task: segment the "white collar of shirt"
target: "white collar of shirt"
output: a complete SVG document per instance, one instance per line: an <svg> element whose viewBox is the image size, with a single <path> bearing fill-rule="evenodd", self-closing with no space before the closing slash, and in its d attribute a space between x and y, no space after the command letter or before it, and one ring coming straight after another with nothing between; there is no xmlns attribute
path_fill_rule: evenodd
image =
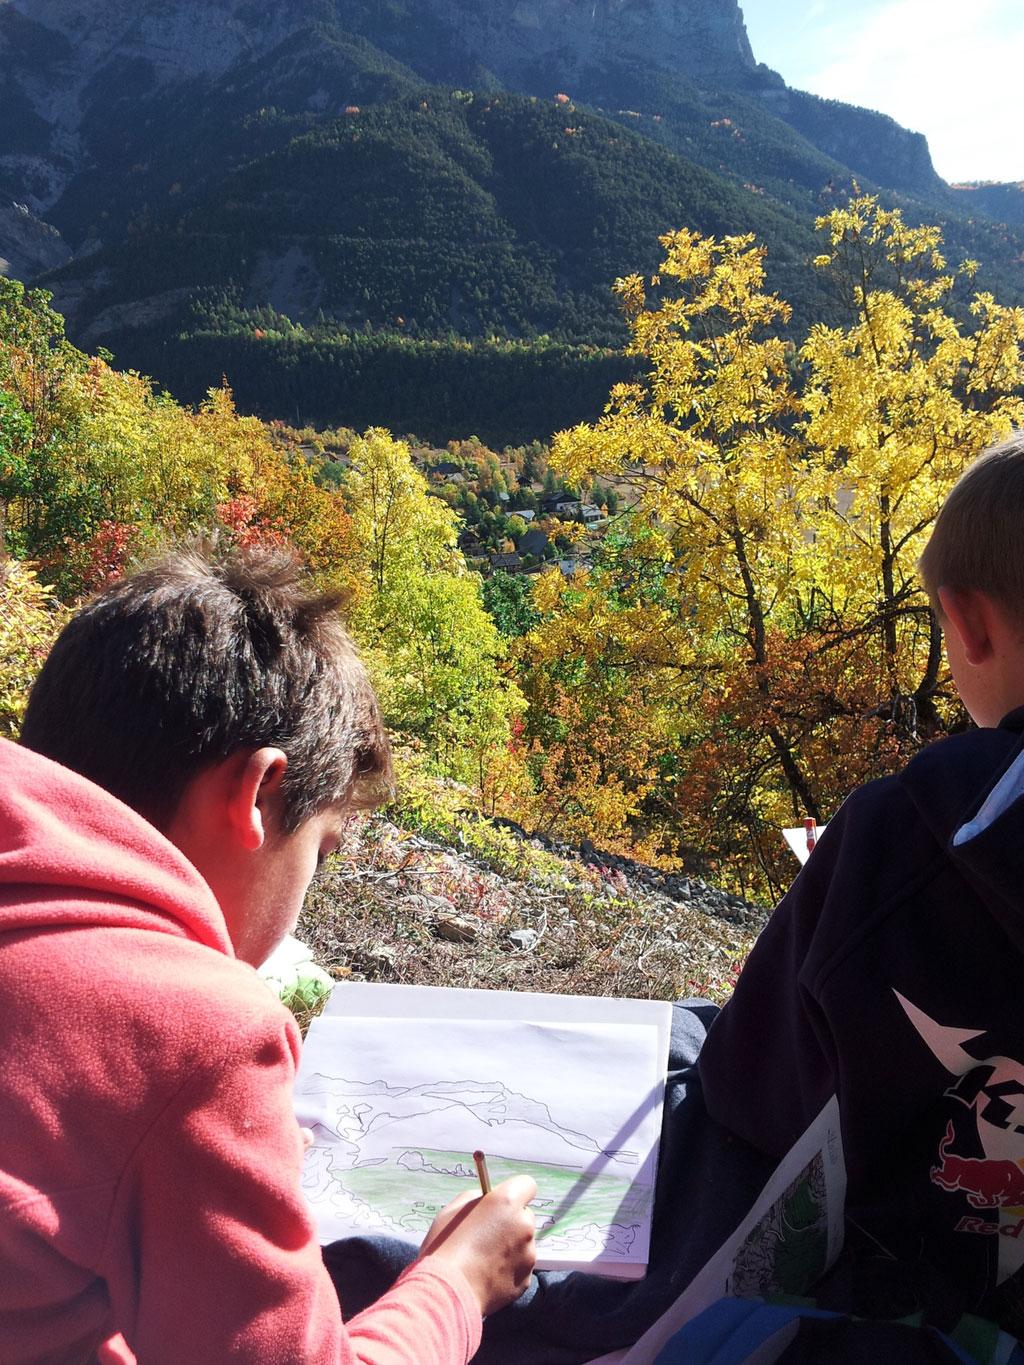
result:
<svg viewBox="0 0 1024 1365"><path fill-rule="evenodd" d="M1010 765L991 791L974 818L962 825L953 838L953 845L958 848L978 836L987 828L1024 793L1024 750Z"/></svg>

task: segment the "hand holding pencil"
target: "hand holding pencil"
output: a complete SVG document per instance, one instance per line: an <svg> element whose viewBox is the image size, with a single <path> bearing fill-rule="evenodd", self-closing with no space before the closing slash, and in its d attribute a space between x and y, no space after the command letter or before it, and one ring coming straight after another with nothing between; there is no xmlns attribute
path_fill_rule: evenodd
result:
<svg viewBox="0 0 1024 1365"><path fill-rule="evenodd" d="M456 1265L474 1290L486 1317L521 1295L527 1287L536 1258L534 1216L527 1206L537 1193L536 1183L526 1175L515 1176L491 1188L485 1158L482 1153L474 1153L482 1194L468 1193L459 1197L437 1215L419 1254Z"/></svg>

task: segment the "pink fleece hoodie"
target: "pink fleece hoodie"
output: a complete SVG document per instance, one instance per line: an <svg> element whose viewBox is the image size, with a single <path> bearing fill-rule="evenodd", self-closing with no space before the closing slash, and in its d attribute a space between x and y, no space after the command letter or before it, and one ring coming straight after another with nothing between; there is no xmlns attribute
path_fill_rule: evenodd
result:
<svg viewBox="0 0 1024 1365"><path fill-rule="evenodd" d="M91 783L35 754L0 740L0 1153L0 1361L75 1364L92 1360L99 1343L120 1332L143 1365L370 1363L374 1365L464 1365L479 1345L481 1316L466 1280L431 1268L429 1261L410 1268L388 1295L344 1327L299 1186L302 1146L290 1099L300 1041L293 1021L250 967L235 960L220 911L205 882L180 852L134 812Z"/></svg>

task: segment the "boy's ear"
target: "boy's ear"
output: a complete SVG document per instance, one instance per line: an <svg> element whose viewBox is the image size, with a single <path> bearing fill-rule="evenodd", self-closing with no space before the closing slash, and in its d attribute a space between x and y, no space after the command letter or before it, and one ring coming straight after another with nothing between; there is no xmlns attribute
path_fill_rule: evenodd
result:
<svg viewBox="0 0 1024 1365"><path fill-rule="evenodd" d="M231 787L228 804L228 815L232 829L248 851L254 851L262 847L268 833L268 823L273 823L277 818L281 785L288 763L287 755L278 748L267 746L239 756L237 766L231 776Z"/></svg>
<svg viewBox="0 0 1024 1365"><path fill-rule="evenodd" d="M994 620L994 605L986 594L974 589L940 587L937 593L944 618L944 629L955 632L960 643L964 659L970 664L976 666L991 658L994 652L994 636L999 624Z"/></svg>

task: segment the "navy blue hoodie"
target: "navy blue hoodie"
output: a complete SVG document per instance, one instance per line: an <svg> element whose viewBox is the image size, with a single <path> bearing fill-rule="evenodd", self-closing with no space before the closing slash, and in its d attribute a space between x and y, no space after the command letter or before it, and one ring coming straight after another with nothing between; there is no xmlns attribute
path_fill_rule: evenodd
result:
<svg viewBox="0 0 1024 1365"><path fill-rule="evenodd" d="M974 730L930 746L895 777L868 784L845 801L761 936L740 978L735 994L716 1020L701 1053L700 1072L709 1112L720 1123L772 1157L781 1157L834 1093L839 1098L849 1182L846 1212L852 1224L899 1260L925 1264L948 1282L952 1308L991 1310L992 1292L1024 1266L1024 801L1016 798L980 832L960 831L1024 750L1022 707L995 729Z"/></svg>

